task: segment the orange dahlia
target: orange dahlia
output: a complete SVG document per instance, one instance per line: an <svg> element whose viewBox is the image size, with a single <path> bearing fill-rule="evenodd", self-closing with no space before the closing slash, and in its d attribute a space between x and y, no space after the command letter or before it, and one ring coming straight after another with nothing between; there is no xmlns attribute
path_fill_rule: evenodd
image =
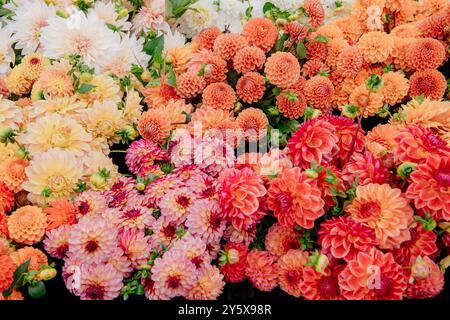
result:
<svg viewBox="0 0 450 320"><path fill-rule="evenodd" d="M420 3L422 4L421 9L423 14L427 16L428 16L445 11L448 4L448 0L424 0Z"/></svg>
<svg viewBox="0 0 450 320"><path fill-rule="evenodd" d="M326 64L323 62L319 60L309 60L305 62L305 63L302 67L302 75L306 78L310 78L315 76L321 72L329 73L330 71L330 67Z"/></svg>
<svg viewBox="0 0 450 320"><path fill-rule="evenodd" d="M384 101L390 105L394 105L401 102L408 93L409 89L409 84L408 80L402 73L398 72L389 72L382 75L383 83L382 87L381 92L384 98Z"/></svg>
<svg viewBox="0 0 450 320"><path fill-rule="evenodd" d="M296 119L304 115L304 111L307 107L307 103L306 99L304 95L298 91L291 90L287 89L278 95L276 99L276 103L279 111L287 118L292 119Z"/></svg>
<svg viewBox="0 0 450 320"><path fill-rule="evenodd" d="M338 282L338 277L343 268L343 265L337 265L335 268L328 267L322 272L317 271L314 267L310 266L303 268L303 279L301 287L302 293L305 299L310 300L343 300L344 298L341 293Z"/></svg>
<svg viewBox="0 0 450 320"><path fill-rule="evenodd" d="M326 60L327 65L328 65L333 68L336 68L339 57L343 50L349 47L348 43L346 40L342 39L332 39L327 42L327 52L328 52Z"/></svg>
<svg viewBox="0 0 450 320"><path fill-rule="evenodd" d="M406 289L407 285L407 279L401 266L396 263L391 253L384 253L374 248L367 252L359 252L355 258L349 262L339 275L338 280L342 295L347 299L354 300L401 300Z"/></svg>
<svg viewBox="0 0 450 320"><path fill-rule="evenodd" d="M380 248L387 249L397 248L405 241L410 240L411 236L409 230L409 226L413 219L413 211L408 202L402 195L401 190L392 188L389 184L369 184L364 186L358 186L356 189L356 195L354 201L345 208L346 213L353 219L366 224L375 231L375 235L379 244Z"/></svg>
<svg viewBox="0 0 450 320"><path fill-rule="evenodd" d="M0 214L0 236L3 236L7 239L9 239L8 224L8 216L4 214Z"/></svg>
<svg viewBox="0 0 450 320"><path fill-rule="evenodd" d="M203 49L212 50L213 48L214 43L215 39L222 33L218 27L213 26L204 29L199 32L193 40L193 42L197 45L199 50Z"/></svg>
<svg viewBox="0 0 450 320"><path fill-rule="evenodd" d="M18 209L11 214L8 219L8 229L11 239L18 243L23 244L31 245L39 242L43 239L47 225L47 216L40 208L32 206L25 206Z"/></svg>
<svg viewBox="0 0 450 320"><path fill-rule="evenodd" d="M9 288L13 281L13 276L14 272L16 269L16 265L13 261L10 256L4 255L0 255L0 295Z"/></svg>
<svg viewBox="0 0 450 320"><path fill-rule="evenodd" d="M161 106L171 100L176 100L180 98L177 93L176 88L167 84L165 76L161 76L160 85L156 86L148 86L141 90L142 95L143 93L145 103L147 104L149 108L156 108Z"/></svg>
<svg viewBox="0 0 450 320"><path fill-rule="evenodd" d="M394 47L391 53L390 59L393 63L397 69L409 70L409 62L407 56L410 45L415 41L415 38L411 37L406 38L400 37L395 36Z"/></svg>
<svg viewBox="0 0 450 320"><path fill-rule="evenodd" d="M200 94L203 90L205 88L206 84L204 77L200 76L196 73L191 71L189 71L182 74L177 77L177 91L180 96L184 98L193 98Z"/></svg>
<svg viewBox="0 0 450 320"><path fill-rule="evenodd" d="M64 200L57 200L52 203L50 207L45 208L44 211L47 215L47 221L48 223L47 230L51 230L59 227L63 225L70 225L76 223L76 217L77 209L70 201Z"/></svg>
<svg viewBox="0 0 450 320"><path fill-rule="evenodd" d="M387 60L387 59L392 52L395 42L393 38L384 32L378 31L372 31L366 33L362 35L358 42L358 48L363 56L365 61L368 63L381 63Z"/></svg>
<svg viewBox="0 0 450 320"><path fill-rule="evenodd" d="M236 95L232 87L226 83L222 82L213 83L208 85L204 90L202 94L202 100L204 105L212 107L216 109L230 110L233 109L236 99Z"/></svg>
<svg viewBox="0 0 450 320"><path fill-rule="evenodd" d="M250 141L257 141L263 137L267 134L267 128L269 123L267 117L263 111L259 109L255 108L248 108L239 113L236 121L240 129L242 129L245 137Z"/></svg>
<svg viewBox="0 0 450 320"><path fill-rule="evenodd" d="M270 19L259 17L261 18L253 18L249 20L243 25L243 29L242 33L243 35L250 45L258 47L264 51L264 52L268 52L274 45L277 40L278 36L278 30Z"/></svg>
<svg viewBox="0 0 450 320"><path fill-rule="evenodd" d="M399 129L396 125L388 124L379 124L370 131L367 134L365 138L366 146L369 152L373 154L377 158L382 158L391 154L396 144L395 139Z"/></svg>
<svg viewBox="0 0 450 320"><path fill-rule="evenodd" d="M313 228L315 220L324 214L324 207L325 203L322 197L322 193L317 185L317 181L306 176L307 175L298 167L283 170L276 178L271 181L268 191L268 208L272 210L282 226L292 227L299 225L304 228L308 229Z"/></svg>
<svg viewBox="0 0 450 320"><path fill-rule="evenodd" d="M236 71L243 73L260 70L264 64L266 57L264 51L259 48L255 46L246 46L237 52L233 59L233 65Z"/></svg>
<svg viewBox="0 0 450 320"><path fill-rule="evenodd" d="M418 125L412 125L400 130L398 134L395 138L396 144L394 151L395 160L399 163L405 162L424 163L429 157L435 155L440 157L445 156L450 156L450 148L445 140L434 134L431 129Z"/></svg>
<svg viewBox="0 0 450 320"><path fill-rule="evenodd" d="M0 216L1 216L10 211L14 205L14 191L8 188L8 187L4 182L0 181Z"/></svg>
<svg viewBox="0 0 450 320"><path fill-rule="evenodd" d="M256 72L248 72L241 77L238 81L236 86L236 90L239 97L245 102L250 104L259 101L263 97L265 89L265 83L264 79L262 75Z"/></svg>
<svg viewBox="0 0 450 320"><path fill-rule="evenodd" d="M411 299L422 299L435 297L437 295L444 289L444 273L436 263L428 257L418 258L411 268L410 278L405 296Z"/></svg>
<svg viewBox="0 0 450 320"><path fill-rule="evenodd" d="M323 76L316 76L306 81L304 90L305 96L308 102L315 108L320 110L324 113L329 113L331 110L334 93L334 87L331 81L327 77Z"/></svg>
<svg viewBox="0 0 450 320"><path fill-rule="evenodd" d="M203 76L206 83L221 82L226 81L227 62L221 58L217 55L208 50L204 49L192 54L187 64L187 69L192 72L198 73L203 71Z"/></svg>
<svg viewBox="0 0 450 320"><path fill-rule="evenodd" d="M312 40L314 41L312 41L308 42L307 47L307 60L317 60L325 62L326 58L327 58L328 50L326 43L321 42Z"/></svg>
<svg viewBox="0 0 450 320"><path fill-rule="evenodd" d="M446 21L444 16L438 15L434 15L426 18L417 24L420 31L422 37L427 38L432 38L442 40L445 38L446 32Z"/></svg>
<svg viewBox="0 0 450 320"><path fill-rule="evenodd" d="M270 291L277 286L278 274L278 265L275 256L271 256L269 252L265 251L252 250L248 253L247 257L245 273L248 279L253 286L262 291Z"/></svg>
<svg viewBox="0 0 450 320"><path fill-rule="evenodd" d="M349 184L353 183L355 178L358 177L358 185L366 185L372 183L384 184L388 182L390 177L389 170L384 166L382 162L378 159L369 151L365 151L364 153L355 152L344 166L342 172L344 180Z"/></svg>
<svg viewBox="0 0 450 320"><path fill-rule="evenodd" d="M408 23L404 24L398 25L391 30L390 34L396 37L402 38L406 38L410 37L412 38L416 38L420 37L421 33L421 31L415 23Z"/></svg>
<svg viewBox="0 0 450 320"><path fill-rule="evenodd" d="M244 280L245 276L245 272L247 261L248 248L245 244L241 243L236 243L230 242L225 245L223 249L223 254L219 258L220 271L224 275L224 279L228 282L235 283Z"/></svg>
<svg viewBox="0 0 450 320"><path fill-rule="evenodd" d="M4 161L0 166L0 180L4 182L10 189L17 193L22 190L21 184L27 179L25 172L25 168L27 167L29 163L27 160L20 158L13 157Z"/></svg>
<svg viewBox="0 0 450 320"><path fill-rule="evenodd" d="M410 80L410 88L409 93L411 97L416 97L422 95L431 99L435 100L439 100L444 95L446 88L446 81L445 77L442 73L435 69L427 69L418 71L411 75Z"/></svg>
<svg viewBox="0 0 450 320"><path fill-rule="evenodd" d="M305 0L303 4L303 7L309 17L308 23L314 28L320 26L323 22L325 18L325 12L320 0Z"/></svg>
<svg viewBox="0 0 450 320"><path fill-rule="evenodd" d="M414 202L415 208L423 214L429 212L432 218L438 221L441 220L450 221L450 156L435 156L433 157L429 157L425 163L416 166L410 176L411 182L406 192L406 197Z"/></svg>
<svg viewBox="0 0 450 320"><path fill-rule="evenodd" d="M296 233L293 228L287 227L282 225L278 223L274 223L268 230L265 240L265 246L267 251L276 256L281 256L285 254L292 249L300 249L300 242Z"/></svg>
<svg viewBox="0 0 450 320"><path fill-rule="evenodd" d="M238 34L230 33L224 33L226 34L221 34L215 39L213 47L214 52L217 54L223 59L227 61L231 60L236 54L239 50L248 45L247 40L242 36Z"/></svg>
<svg viewBox="0 0 450 320"><path fill-rule="evenodd" d="M1 293L0 296L0 302L1 300L14 301L20 301L24 300L24 298L22 294L19 290L14 288L11 293L8 297L4 297Z"/></svg>
<svg viewBox="0 0 450 320"><path fill-rule="evenodd" d="M47 257L41 250L34 248L30 246L26 246L12 253L11 257L14 263L18 266L24 263L30 259L29 266L29 270L39 270L41 266L45 266L49 264L48 263Z"/></svg>
<svg viewBox="0 0 450 320"><path fill-rule="evenodd" d="M283 31L285 34L289 35L290 40L294 43L297 43L307 37L309 33L309 28L304 24L302 24L296 21L290 21L292 22L282 23L280 27Z"/></svg>
<svg viewBox="0 0 450 320"><path fill-rule="evenodd" d="M299 297L302 295L302 291L301 287L303 283L303 274L304 266L308 261L308 254L306 251L296 250L291 250L279 258L278 263L278 281L281 289L290 295L295 297Z"/></svg>
<svg viewBox="0 0 450 320"><path fill-rule="evenodd" d="M420 38L412 42L408 49L407 54L407 58L409 62L409 66L413 69L418 70L435 69L442 65L446 58L446 50L439 40L429 38Z"/></svg>
<svg viewBox="0 0 450 320"><path fill-rule="evenodd" d="M171 121L164 112L158 109L150 109L142 114L138 124L138 131L141 136L145 139L159 143L163 141L169 137L170 133L171 125Z"/></svg>
<svg viewBox="0 0 450 320"><path fill-rule="evenodd" d="M363 117L374 116L378 110L383 106L383 95L380 91L378 92L371 92L369 97L369 91L364 83L355 88L350 95L349 99L349 103L359 107L359 112L362 113Z"/></svg>
<svg viewBox="0 0 450 320"><path fill-rule="evenodd" d="M300 65L296 57L290 53L286 52L276 52L270 56L267 60L265 64L265 70L266 76L271 84L278 86L282 88L287 88L294 84L298 80L300 76Z"/></svg>
<svg viewBox="0 0 450 320"><path fill-rule="evenodd" d="M364 59L357 46L345 46L340 53L337 59L336 66L337 72L344 77L351 77L356 76L361 69L363 65Z"/></svg>
<svg viewBox="0 0 450 320"><path fill-rule="evenodd" d="M287 146L288 150L287 153L290 157L294 165L306 169L310 168L312 162L315 161L318 165L330 162L334 153L337 148L338 138L335 134L336 128L329 122L324 119L317 119L305 121L292 136L289 140Z"/></svg>

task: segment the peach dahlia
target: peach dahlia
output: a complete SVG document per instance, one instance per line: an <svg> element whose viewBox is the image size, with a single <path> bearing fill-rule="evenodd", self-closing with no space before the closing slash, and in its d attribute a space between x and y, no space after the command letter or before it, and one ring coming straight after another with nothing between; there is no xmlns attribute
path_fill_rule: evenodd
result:
<svg viewBox="0 0 450 320"><path fill-rule="evenodd" d="M278 281L281 289L290 295L295 297L299 297L302 295L303 273L304 268L308 261L308 254L306 251L296 250L290 250L285 254L280 257L278 261Z"/></svg>
<svg viewBox="0 0 450 320"><path fill-rule="evenodd" d="M265 70L266 76L271 84L278 86L282 88L287 88L294 84L298 80L300 76L300 65L296 57L290 53L286 52L276 52L270 56L267 60L265 64Z"/></svg>
<svg viewBox="0 0 450 320"><path fill-rule="evenodd" d="M47 216L40 208L33 206L25 206L18 209L11 214L8 219L8 228L11 239L12 239L18 243L23 244L31 245L39 242L43 239L47 225Z"/></svg>
<svg viewBox="0 0 450 320"><path fill-rule="evenodd" d="M262 291L270 291L277 286L278 278L278 264L276 258L266 251L259 251L255 249L248 253L246 261L247 261L245 272L248 279L253 286Z"/></svg>
<svg viewBox="0 0 450 320"><path fill-rule="evenodd" d="M264 79L262 75L256 72L247 72L239 79L236 86L237 94L244 102L249 103L253 103L259 101L263 97L265 89L265 83Z"/></svg>
<svg viewBox="0 0 450 320"><path fill-rule="evenodd" d="M274 45L278 37L278 31L274 24L269 19L260 17L262 18L254 18L247 21L243 26L243 36L245 37L249 44L261 48L264 52L268 52Z"/></svg>

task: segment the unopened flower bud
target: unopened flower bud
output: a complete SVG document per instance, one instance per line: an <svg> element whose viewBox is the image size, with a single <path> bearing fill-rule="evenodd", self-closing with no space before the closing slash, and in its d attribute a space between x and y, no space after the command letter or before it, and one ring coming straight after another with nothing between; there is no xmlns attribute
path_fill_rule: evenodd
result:
<svg viewBox="0 0 450 320"><path fill-rule="evenodd" d="M106 187L107 183L107 178L100 173L97 172L90 177L90 182L94 187L98 189L102 189Z"/></svg>
<svg viewBox="0 0 450 320"><path fill-rule="evenodd" d="M408 179L409 175L413 172L415 167L417 164L409 162L403 162L397 169L397 175L403 179L404 180Z"/></svg>
<svg viewBox="0 0 450 320"><path fill-rule="evenodd" d="M146 70L141 74L141 78L144 82L148 82L152 80L152 78L150 72L147 70Z"/></svg>
<svg viewBox="0 0 450 320"><path fill-rule="evenodd" d="M234 264L239 262L239 251L235 249L230 249L227 253L227 260L229 264Z"/></svg>
<svg viewBox="0 0 450 320"><path fill-rule="evenodd" d="M93 75L89 72L84 72L80 75L80 79L83 83L87 83L91 81L93 77Z"/></svg>
<svg viewBox="0 0 450 320"><path fill-rule="evenodd" d="M121 19L127 17L128 15L128 10L125 8L121 9L118 13L118 15L117 19Z"/></svg>
<svg viewBox="0 0 450 320"><path fill-rule="evenodd" d="M411 276L415 279L424 279L428 277L430 275L431 271L429 266L425 263L424 263L422 259L418 258L416 262L411 268Z"/></svg>
<svg viewBox="0 0 450 320"><path fill-rule="evenodd" d="M36 277L37 280L40 281L47 281L53 279L57 274L57 273L56 269L52 268L47 268L40 271L40 272Z"/></svg>

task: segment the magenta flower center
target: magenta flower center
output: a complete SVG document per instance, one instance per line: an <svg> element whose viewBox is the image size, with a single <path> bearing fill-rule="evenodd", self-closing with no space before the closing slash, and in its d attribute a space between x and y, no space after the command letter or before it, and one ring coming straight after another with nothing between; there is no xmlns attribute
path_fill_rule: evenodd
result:
<svg viewBox="0 0 450 320"><path fill-rule="evenodd" d="M291 208L292 204L292 200L290 194L287 192L281 192L275 195L275 205L278 209L279 211L284 212L282 211L287 211Z"/></svg>
<svg viewBox="0 0 450 320"><path fill-rule="evenodd" d="M379 204L374 202L368 202L363 204L362 204L359 211L360 216L364 218L368 218L376 216L379 214L381 208Z"/></svg>
<svg viewBox="0 0 450 320"><path fill-rule="evenodd" d="M142 214L142 212L138 209L131 209L124 212L124 216L128 219L133 219L141 216Z"/></svg>
<svg viewBox="0 0 450 320"><path fill-rule="evenodd" d="M446 166L442 168L440 168L438 169L434 176L435 180L439 183L440 186L445 187L450 187L450 166Z"/></svg>
<svg viewBox="0 0 450 320"><path fill-rule="evenodd" d="M80 213L80 214L85 215L89 212L90 208L90 206L88 202L87 201L83 201L79 204L78 209Z"/></svg>
<svg viewBox="0 0 450 320"><path fill-rule="evenodd" d="M427 133L423 138L424 142L424 146L427 150L431 150L438 149L442 147L445 147L446 145L445 141L444 141L437 136L432 133Z"/></svg>
<svg viewBox="0 0 450 320"><path fill-rule="evenodd" d="M181 285L181 281L179 276L172 276L168 277L168 278L166 282L168 287L168 288L175 289L176 289Z"/></svg>
<svg viewBox="0 0 450 320"><path fill-rule="evenodd" d="M189 206L190 202L190 198L186 196L182 195L179 195L176 200L177 204L179 204L181 207L186 208Z"/></svg>
<svg viewBox="0 0 450 320"><path fill-rule="evenodd" d="M90 240L86 243L85 247L86 251L90 253L95 252L99 247L98 243L96 243L98 242L94 240Z"/></svg>
<svg viewBox="0 0 450 320"><path fill-rule="evenodd" d="M88 287L85 292L86 296L94 300L103 300L104 296L104 292L105 294L103 287L97 284L93 284Z"/></svg>
<svg viewBox="0 0 450 320"><path fill-rule="evenodd" d="M380 280L379 287L374 290L377 295L380 296L385 296L391 292L392 288L392 283L390 279L385 276L382 276Z"/></svg>
<svg viewBox="0 0 450 320"><path fill-rule="evenodd" d="M66 254L69 248L68 244L64 244L60 246L56 249L56 252L57 256L61 258L65 257Z"/></svg>
<svg viewBox="0 0 450 320"><path fill-rule="evenodd" d="M323 277L320 281L318 285L319 293L320 291L321 296L326 297L333 297L338 295L339 294L339 290L337 285L333 277L329 276L327 277Z"/></svg>

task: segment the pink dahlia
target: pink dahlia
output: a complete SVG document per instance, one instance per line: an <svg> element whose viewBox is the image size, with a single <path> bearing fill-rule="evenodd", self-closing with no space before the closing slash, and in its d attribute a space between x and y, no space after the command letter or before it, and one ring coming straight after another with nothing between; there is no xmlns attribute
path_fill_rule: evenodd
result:
<svg viewBox="0 0 450 320"><path fill-rule="evenodd" d="M267 251L276 256L281 256L285 254L292 249L299 249L300 247L299 234L292 228L284 226L278 223L274 223L268 230L265 240L265 246Z"/></svg>
<svg viewBox="0 0 450 320"><path fill-rule="evenodd" d="M203 199L201 200L197 200L191 208L185 224L191 234L200 238L209 243L218 243L222 237L226 224L222 218L222 214L219 206L216 201Z"/></svg>
<svg viewBox="0 0 450 320"><path fill-rule="evenodd" d="M231 224L225 229L223 237L225 241L242 243L248 246L254 241L256 234L256 223L252 225L251 225L244 229L237 229Z"/></svg>
<svg viewBox="0 0 450 320"><path fill-rule="evenodd" d="M269 252L265 251L252 250L247 254L245 273L251 284L258 289L262 291L270 291L277 286L278 278L278 264L276 261L276 257L271 255Z"/></svg>
<svg viewBox="0 0 450 320"><path fill-rule="evenodd" d="M141 139L132 143L128 149L125 159L127 166L132 173L142 177L145 177L154 170L155 162L162 161L168 161L169 157L166 151L161 148L157 143L149 140Z"/></svg>
<svg viewBox="0 0 450 320"><path fill-rule="evenodd" d="M435 297L437 295L443 290L444 286L444 274L440 267L435 263L428 257L418 258L415 263L411 266L410 273L410 278L406 292L406 297L413 299L422 299Z"/></svg>
<svg viewBox="0 0 450 320"><path fill-rule="evenodd" d="M170 249L170 254L180 255L188 259L196 268L196 269L200 269L211 263L211 258L207 251L207 247L206 243L202 240L197 238L190 234L185 234L180 240L176 241Z"/></svg>
<svg viewBox="0 0 450 320"><path fill-rule="evenodd" d="M110 264L84 264L81 266L80 281L81 286L80 291L80 298L83 300L112 300L118 297L123 284L123 276Z"/></svg>
<svg viewBox="0 0 450 320"><path fill-rule="evenodd" d="M109 190L104 193L109 207L121 208L125 206L129 200L134 198L139 195L136 189L136 184L134 179L127 177L121 177L113 184Z"/></svg>
<svg viewBox="0 0 450 320"><path fill-rule="evenodd" d="M71 229L71 225L63 225L57 228L46 232L46 237L43 242L45 250L54 258L61 259L65 258L67 253L69 249L69 240Z"/></svg>
<svg viewBox="0 0 450 320"><path fill-rule="evenodd" d="M159 252L162 248L161 244L167 247L177 238L177 229L178 225L177 221L171 221L163 218L159 218L155 223L152 229L153 233L150 235L149 240L150 247L152 250L157 249Z"/></svg>
<svg viewBox="0 0 450 320"><path fill-rule="evenodd" d="M132 263L133 267L139 269L141 264L145 264L146 263L151 251L150 245L148 243L148 237L146 237L144 232L142 231L139 232L132 229L123 230L119 233L118 238L118 246L122 249L124 253Z"/></svg>
<svg viewBox="0 0 450 320"><path fill-rule="evenodd" d="M374 157L374 155L368 151L363 152L365 153L353 153L348 163L344 165L342 172L344 180L349 184L353 183L355 178L358 177L358 185L366 185L372 183L377 183L381 184L389 182L390 177L390 173L388 169L383 165L381 161Z"/></svg>
<svg viewBox="0 0 450 320"><path fill-rule="evenodd" d="M111 264L124 278L129 277L132 273L134 269L130 260L124 253L122 249L118 247L116 247L113 254L108 258L106 262L107 264Z"/></svg>
<svg viewBox="0 0 450 320"><path fill-rule="evenodd" d="M159 205L162 217L169 220L173 221L184 220L186 217L190 209L194 204L197 199L188 188L179 188L174 190L169 190L161 199Z"/></svg>
<svg viewBox="0 0 450 320"><path fill-rule="evenodd" d="M100 215L107 207L106 199L101 193L97 191L90 190L82 193L77 196L74 201L74 204L77 209L77 218L79 219L85 216L91 216Z"/></svg>
<svg viewBox="0 0 450 320"><path fill-rule="evenodd" d="M128 205L120 211L120 225L124 228L128 229L143 230L146 228L150 228L154 223L155 219L152 215L152 210L144 206L138 206Z"/></svg>

